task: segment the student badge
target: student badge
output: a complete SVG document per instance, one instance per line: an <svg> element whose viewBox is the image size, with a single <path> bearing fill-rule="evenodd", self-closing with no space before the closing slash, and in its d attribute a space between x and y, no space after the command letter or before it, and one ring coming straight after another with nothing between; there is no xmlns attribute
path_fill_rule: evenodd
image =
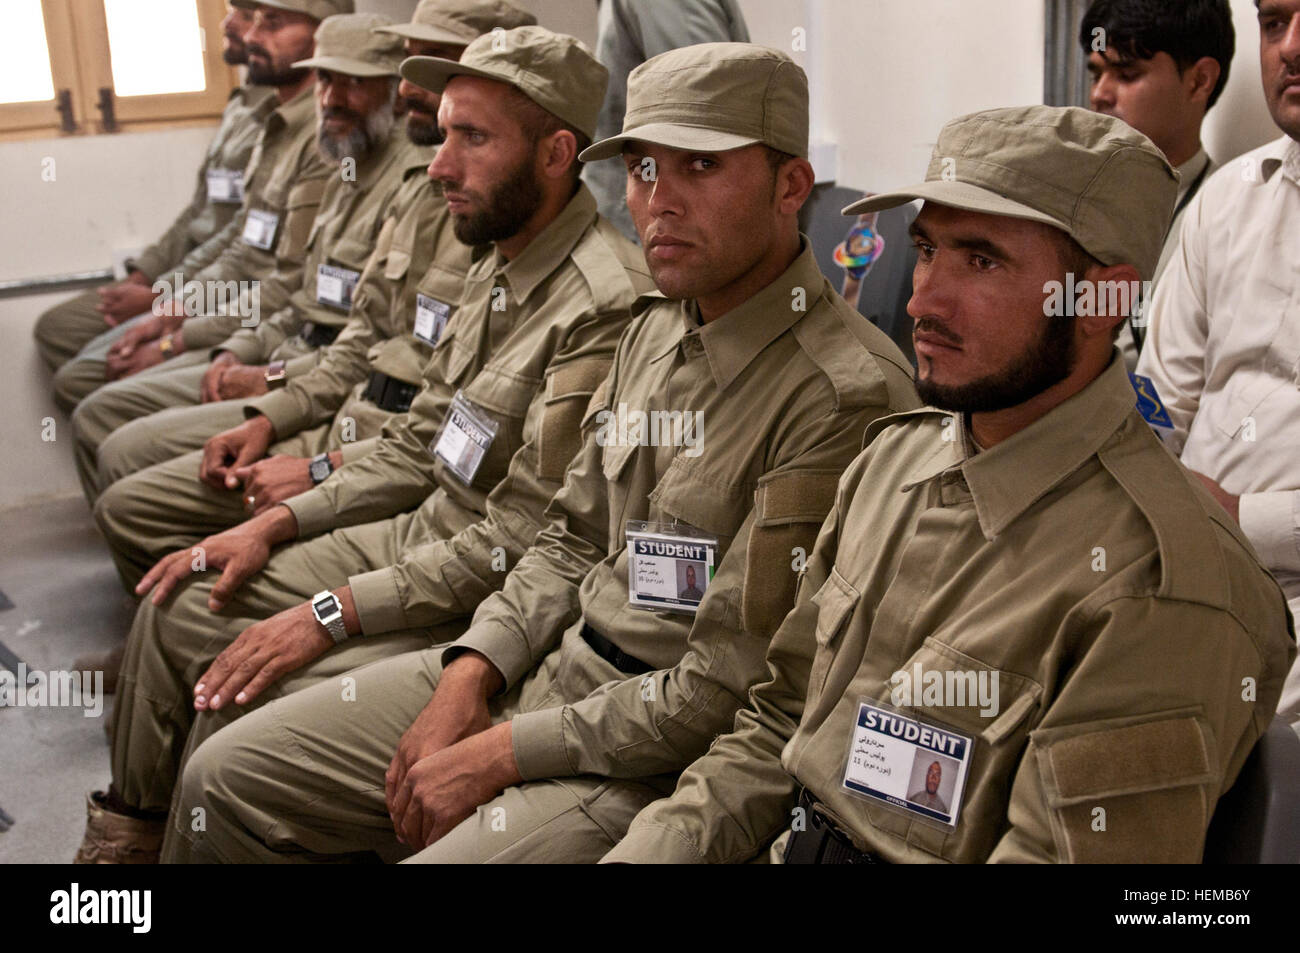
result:
<svg viewBox="0 0 1300 953"><path fill-rule="evenodd" d="M915 815L951 827L956 826L973 747L973 738L861 701L856 718L842 783L844 789L856 795L889 804Z"/></svg>
<svg viewBox="0 0 1300 953"><path fill-rule="evenodd" d="M717 545L716 537L680 523L668 524L633 520L627 522L625 531L629 578L629 605L634 608L695 614L714 573Z"/></svg>
<svg viewBox="0 0 1300 953"><path fill-rule="evenodd" d="M496 435L499 425L464 397L463 392L458 391L455 395L440 435L431 447L433 453L466 485L470 485Z"/></svg>
<svg viewBox="0 0 1300 953"><path fill-rule="evenodd" d="M317 269L316 298L318 303L327 305L346 312L351 308L353 294L360 278L360 273L352 270L332 265L320 264Z"/></svg>

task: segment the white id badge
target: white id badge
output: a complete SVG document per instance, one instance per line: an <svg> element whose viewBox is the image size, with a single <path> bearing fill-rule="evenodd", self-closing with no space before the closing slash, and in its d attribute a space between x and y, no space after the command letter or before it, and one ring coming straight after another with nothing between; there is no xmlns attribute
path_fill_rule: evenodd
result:
<svg viewBox="0 0 1300 953"><path fill-rule="evenodd" d="M862 701L857 714L842 783L845 790L860 796L884 802L947 827L956 827L973 747L971 737Z"/></svg>
<svg viewBox="0 0 1300 953"><path fill-rule="evenodd" d="M414 333L417 338L432 346L437 344L448 320L451 305L422 294L417 294Z"/></svg>
<svg viewBox="0 0 1300 953"><path fill-rule="evenodd" d="M354 291L359 281L360 273L349 269L320 263L317 270L316 299L318 303L334 307L346 312L350 310Z"/></svg>
<svg viewBox="0 0 1300 953"><path fill-rule="evenodd" d="M207 194L209 202L216 204L241 204L244 198L243 181L243 172L229 169L209 169L206 174L207 186Z"/></svg>
<svg viewBox="0 0 1300 953"><path fill-rule="evenodd" d="M695 614L714 573L718 538L684 524L670 524L631 520L626 523L625 534L628 553L629 605L634 608Z"/></svg>
<svg viewBox="0 0 1300 953"><path fill-rule="evenodd" d="M242 238L245 243L253 247L263 250L270 250L274 245L279 222L279 215L265 210L251 209L248 214Z"/></svg>
<svg viewBox="0 0 1300 953"><path fill-rule="evenodd" d="M457 391L440 435L432 447L433 453L467 485L472 484L473 479L497 432L499 425L464 397L463 392Z"/></svg>

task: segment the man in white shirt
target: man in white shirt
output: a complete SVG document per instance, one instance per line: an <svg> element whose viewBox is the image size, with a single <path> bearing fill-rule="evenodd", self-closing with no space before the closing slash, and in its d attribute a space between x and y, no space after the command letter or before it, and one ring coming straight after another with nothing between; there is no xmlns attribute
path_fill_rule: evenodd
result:
<svg viewBox="0 0 1300 953"><path fill-rule="evenodd" d="M1119 118L1151 139L1181 175L1174 215L1152 281L1159 282L1177 246L1181 220L1189 203L1216 165L1201 144L1201 125L1226 85L1236 42L1228 0L1185 0L1172 4L1165 0L1094 0L1080 23L1079 38L1091 77L1090 109ZM1129 370L1134 370L1143 341L1144 323L1138 320L1123 329L1117 341Z"/></svg>
<svg viewBox="0 0 1300 953"><path fill-rule="evenodd" d="M1164 431L1166 443L1232 514L1285 591L1293 617L1300 618L1300 0L1258 0L1262 80L1270 114L1284 134L1279 140L1251 152L1211 176L1186 211L1178 249L1153 299L1147 340L1137 372L1151 378L1168 411L1172 427ZM1300 665L1290 673L1278 709L1293 720L1300 716Z"/></svg>

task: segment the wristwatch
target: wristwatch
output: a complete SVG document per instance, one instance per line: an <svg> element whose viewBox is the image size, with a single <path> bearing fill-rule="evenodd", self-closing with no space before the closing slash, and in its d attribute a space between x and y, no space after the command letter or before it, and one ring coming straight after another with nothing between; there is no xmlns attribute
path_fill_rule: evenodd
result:
<svg viewBox="0 0 1300 953"><path fill-rule="evenodd" d="M340 600L329 590L325 590L313 596L311 604L313 614L319 624L323 626L336 644L342 643L347 637L346 629L343 620Z"/></svg>
<svg viewBox="0 0 1300 953"><path fill-rule="evenodd" d="M269 390L274 390L284 386L286 382L286 363L283 359L273 361L269 364L264 374L265 380Z"/></svg>
<svg viewBox="0 0 1300 953"><path fill-rule="evenodd" d="M174 332L168 332L160 337L159 342L159 351L164 358L172 356L174 349Z"/></svg>
<svg viewBox="0 0 1300 953"><path fill-rule="evenodd" d="M313 484L317 485L322 482L333 472L334 468L328 452L313 457L310 462L309 471Z"/></svg>

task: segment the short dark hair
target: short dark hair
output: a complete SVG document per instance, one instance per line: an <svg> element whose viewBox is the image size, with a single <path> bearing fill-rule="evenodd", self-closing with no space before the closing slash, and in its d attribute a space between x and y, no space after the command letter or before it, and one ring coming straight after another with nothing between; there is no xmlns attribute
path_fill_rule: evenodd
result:
<svg viewBox="0 0 1300 953"><path fill-rule="evenodd" d="M576 154L579 154L591 145L591 138L538 104L513 85L510 89L516 100L516 116L523 131L534 147L541 139L563 130L570 132L576 139ZM570 169L575 190L578 184L584 163L575 158Z"/></svg>
<svg viewBox="0 0 1300 953"><path fill-rule="evenodd" d="M1164 51L1172 58L1181 74L1202 57L1209 56L1219 64L1221 74L1207 101L1207 110L1214 105L1227 82L1235 47L1235 34L1228 0L1094 0L1080 24L1079 41L1086 55L1092 51L1094 29L1104 29L1106 47L1126 59L1147 60Z"/></svg>

